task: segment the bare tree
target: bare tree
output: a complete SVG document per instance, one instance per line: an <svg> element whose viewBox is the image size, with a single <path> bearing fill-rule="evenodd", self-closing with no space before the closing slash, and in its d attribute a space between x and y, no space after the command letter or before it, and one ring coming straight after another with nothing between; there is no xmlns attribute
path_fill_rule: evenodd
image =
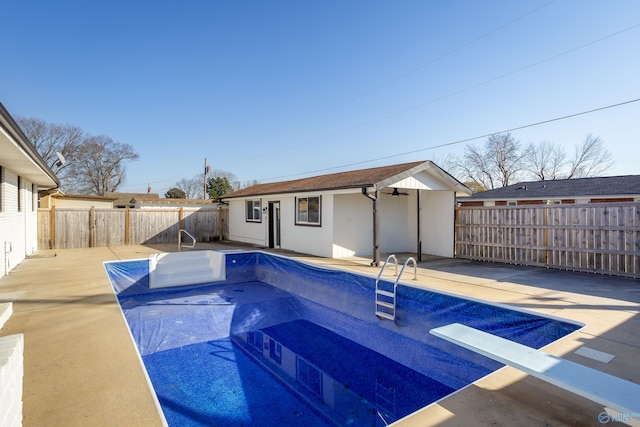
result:
<svg viewBox="0 0 640 427"><path fill-rule="evenodd" d="M29 140L46 163L57 175L61 181L64 181L66 172L65 170L70 163L60 164L56 153L60 153L67 159L72 160L77 154L83 138L83 131L78 127L71 125L65 125L49 123L37 118L33 118L17 117L16 119L20 127Z"/></svg>
<svg viewBox="0 0 640 427"><path fill-rule="evenodd" d="M185 179L181 179L176 183L176 187L184 192L187 199L197 199L202 197L203 191L203 178L199 176L194 176L196 177Z"/></svg>
<svg viewBox="0 0 640 427"><path fill-rule="evenodd" d="M69 171L65 185L72 191L87 194L103 195L107 192L115 192L124 181L126 176L125 161L138 160L139 156L130 145L117 142L106 136L89 136L85 137L74 161L70 162Z"/></svg>
<svg viewBox="0 0 640 427"><path fill-rule="evenodd" d="M139 156L130 145L118 143L106 136L93 136L85 134L78 126L49 123L41 119L18 117L17 122L24 133L47 164L56 174L60 180L62 189L71 192L102 195L106 192L114 192L126 177L125 161L138 160ZM57 155L58 151L67 159L64 164L60 163Z"/></svg>
<svg viewBox="0 0 640 427"><path fill-rule="evenodd" d="M547 141L537 144L529 144L525 161L527 170L534 176L540 180L568 179L600 176L614 165L610 151L606 150L601 139L592 135L588 135L583 143L575 146L573 158L569 158L562 146Z"/></svg>
<svg viewBox="0 0 640 427"><path fill-rule="evenodd" d="M548 141L544 141L538 144L530 143L528 146L525 159L525 169L539 180L549 180L562 179L567 162L565 150L560 146Z"/></svg>
<svg viewBox="0 0 640 427"><path fill-rule="evenodd" d="M464 153L461 157L449 156L446 162L451 167L451 172L463 181L470 180L487 189L492 189L509 185L520 175L526 150L522 152L520 142L514 139L510 133L490 135L483 147L479 147L471 145L466 145Z"/></svg>
<svg viewBox="0 0 640 427"><path fill-rule="evenodd" d="M613 158L610 152L605 148L601 139L590 134L585 139L582 145L576 145L573 158L569 162L569 166L567 178L579 178L600 176L610 169L614 164Z"/></svg>

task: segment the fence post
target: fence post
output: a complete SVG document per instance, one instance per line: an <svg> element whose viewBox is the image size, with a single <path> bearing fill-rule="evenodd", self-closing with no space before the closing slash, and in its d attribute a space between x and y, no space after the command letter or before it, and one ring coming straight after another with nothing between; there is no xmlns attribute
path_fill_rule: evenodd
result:
<svg viewBox="0 0 640 427"><path fill-rule="evenodd" d="M96 235L95 228L95 209L93 206L90 208L89 215L89 231L90 229L89 238L89 247L94 247L95 245L95 239Z"/></svg>
<svg viewBox="0 0 640 427"><path fill-rule="evenodd" d="M224 231L223 224L223 210L221 206L219 206L218 213L218 229L219 241L223 241L223 229Z"/></svg>
<svg viewBox="0 0 640 427"><path fill-rule="evenodd" d="M125 234L124 238L125 242L125 246L130 244L130 208L128 205L125 209L125 228L124 232Z"/></svg>
<svg viewBox="0 0 640 427"><path fill-rule="evenodd" d="M548 225L549 225L548 217L549 213L549 210L546 206L543 210L543 222L544 226L543 233L543 244L545 248L543 253L544 255L544 263L546 267L548 264L548 239L549 229Z"/></svg>
<svg viewBox="0 0 640 427"><path fill-rule="evenodd" d="M180 207L179 210L179 230L184 229L183 222L183 217L184 219L183 212L183 207Z"/></svg>
<svg viewBox="0 0 640 427"><path fill-rule="evenodd" d="M56 243L55 222L55 205L51 206L49 219L50 223L49 244L49 249L54 249L56 248L55 241Z"/></svg>

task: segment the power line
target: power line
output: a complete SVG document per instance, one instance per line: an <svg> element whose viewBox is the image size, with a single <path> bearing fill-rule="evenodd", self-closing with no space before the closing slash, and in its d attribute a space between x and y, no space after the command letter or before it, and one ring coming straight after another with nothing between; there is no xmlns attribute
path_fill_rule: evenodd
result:
<svg viewBox="0 0 640 427"><path fill-rule="evenodd" d="M503 74L450 93L387 115L370 120L333 133L311 139L305 142L293 145L277 150L273 150L264 154L251 157L245 159L253 159L275 154L314 143L347 133L370 125L376 123L396 117L448 98L459 95L502 79L523 71L533 68L544 63L549 62L565 55L572 53L634 29L640 27L640 24L636 24L570 49Z"/></svg>
<svg viewBox="0 0 640 427"><path fill-rule="evenodd" d="M489 137L496 134L507 133L568 119L609 109L626 105L640 101L640 98L634 99L593 109L571 114L536 122L473 137L432 146L405 152L385 156L367 160L351 163L333 167L314 170L300 173L261 179L257 181L267 181L284 178L305 175L359 165L406 155L449 146L455 145Z"/></svg>
<svg viewBox="0 0 640 427"><path fill-rule="evenodd" d="M429 60L410 70L402 73L397 76L344 101L338 103L316 114L285 127L255 141L252 144L263 141L286 132L299 126L314 120L342 107L365 97L373 93L405 78L427 67L447 58L512 25L548 6L557 0L552 0L544 4L531 10L520 16L469 41L439 56Z"/></svg>

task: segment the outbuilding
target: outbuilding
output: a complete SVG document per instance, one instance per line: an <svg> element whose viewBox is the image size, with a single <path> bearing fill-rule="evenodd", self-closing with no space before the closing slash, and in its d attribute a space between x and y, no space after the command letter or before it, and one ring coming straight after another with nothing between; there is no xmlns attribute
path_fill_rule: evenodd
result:
<svg viewBox="0 0 640 427"><path fill-rule="evenodd" d="M381 253L415 253L419 259L424 254L452 257L454 253L454 218L456 196L471 195L471 190L431 161L420 161L323 175L287 181L259 184L225 195L222 200L229 204L229 239L274 248L281 248L324 257L343 258L356 256L373 258L372 265L378 265Z"/></svg>

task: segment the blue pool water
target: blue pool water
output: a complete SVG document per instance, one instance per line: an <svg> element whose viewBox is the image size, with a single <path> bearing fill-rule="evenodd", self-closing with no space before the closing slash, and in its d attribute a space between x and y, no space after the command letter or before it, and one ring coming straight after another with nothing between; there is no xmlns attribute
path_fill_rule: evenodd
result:
<svg viewBox="0 0 640 427"><path fill-rule="evenodd" d="M209 284L159 289L148 289L148 260L104 263L169 426L323 426L327 425L380 426L396 421L498 369L501 364L428 334L431 328L457 322L536 348L541 347L578 329L580 325L431 291L405 287L398 289L398 315L404 326L377 319L374 314L374 278L338 270L325 269L261 252L231 252L226 254L227 281Z"/></svg>

